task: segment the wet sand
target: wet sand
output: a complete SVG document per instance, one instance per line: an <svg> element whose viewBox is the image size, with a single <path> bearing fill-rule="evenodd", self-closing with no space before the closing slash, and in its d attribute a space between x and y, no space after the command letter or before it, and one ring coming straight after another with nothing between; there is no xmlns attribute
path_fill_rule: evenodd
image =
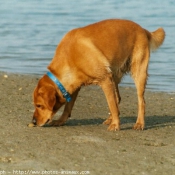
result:
<svg viewBox="0 0 175 175"><path fill-rule="evenodd" d="M137 112L137 98L135 88L120 87L120 92L122 99L120 106L121 131L112 132L107 131L107 127L101 123L108 117L108 107L103 93L99 87L93 86L83 87L80 92L74 107L71 117L63 127L36 127L30 128L26 125L31 122L33 111L32 92L37 83L39 77L26 75L7 74L2 72L0 74L1 79L0 86L0 117L0 173L13 174L17 173L30 174L38 173L39 174L75 174L108 175L165 175L172 175L175 171L175 94L171 94L146 91L145 95L146 103L146 127L144 131L135 131L131 129L136 120ZM58 112L54 119L58 118L61 112Z"/></svg>

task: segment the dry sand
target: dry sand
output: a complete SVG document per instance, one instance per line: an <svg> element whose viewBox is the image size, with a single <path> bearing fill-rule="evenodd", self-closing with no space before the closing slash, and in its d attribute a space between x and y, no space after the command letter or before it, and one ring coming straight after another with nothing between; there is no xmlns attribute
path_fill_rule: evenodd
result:
<svg viewBox="0 0 175 175"><path fill-rule="evenodd" d="M135 88L120 88L122 100L120 105L121 119L121 130L114 132L107 131L107 126L101 124L108 117L108 109L105 97L99 87L93 86L83 87L80 92L73 110L72 117L67 122L65 126L59 127L36 127L30 128L26 125L31 122L33 112L32 95L33 90L37 83L38 77L33 76L8 74L4 77L5 73L0 72L1 79L0 86L0 131L1 135L0 140L0 174L67 174L112 175L171 175L175 174L175 94L159 93L146 91L145 97L146 101L146 127L144 131L136 131L132 130L137 114L137 98ZM60 113L59 111L54 119L59 117Z"/></svg>

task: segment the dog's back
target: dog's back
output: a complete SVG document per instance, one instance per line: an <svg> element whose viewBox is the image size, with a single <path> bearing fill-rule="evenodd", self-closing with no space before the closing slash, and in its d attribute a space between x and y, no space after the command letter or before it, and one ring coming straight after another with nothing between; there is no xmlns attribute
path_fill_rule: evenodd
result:
<svg viewBox="0 0 175 175"><path fill-rule="evenodd" d="M143 28L139 25L134 22L127 20L113 19L109 20L106 20L89 25L81 28L75 29L67 33L64 37L61 42L58 46L55 56L49 67L51 70L59 64L59 68L69 65L71 68L74 67L90 77L97 76L94 79L102 76L108 72L112 71L119 75L117 76L120 78L124 75L122 74L129 72L131 67L136 63L138 59L142 59L143 55L145 55L145 52L149 52L158 48L163 42L165 35L164 30L161 28L154 32L150 32ZM61 71L66 73L69 68L68 67ZM91 80L86 80L89 81L91 84ZM59 55L59 57L56 56Z"/></svg>

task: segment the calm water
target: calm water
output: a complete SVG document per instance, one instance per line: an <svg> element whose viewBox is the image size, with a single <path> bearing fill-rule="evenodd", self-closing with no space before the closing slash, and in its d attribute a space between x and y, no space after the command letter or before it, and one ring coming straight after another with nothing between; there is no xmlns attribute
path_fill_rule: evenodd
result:
<svg viewBox="0 0 175 175"><path fill-rule="evenodd" d="M46 68L53 56L57 45L65 33L71 29L86 25L97 21L109 18L121 18L133 20L149 30L152 31L161 26L166 30L166 38L164 44L156 53L152 53L149 66L149 74L150 76L148 82L147 89L158 91L175 92L175 17L175 0L169 0L164 1L156 0L133 0L129 1L123 0L74 0L69 1L63 0L32 0L28 1L20 0L5 0L7 1L0 0L0 71L28 74L36 74L41 75L47 71ZM122 86L134 86L133 82L128 76L122 81Z"/></svg>

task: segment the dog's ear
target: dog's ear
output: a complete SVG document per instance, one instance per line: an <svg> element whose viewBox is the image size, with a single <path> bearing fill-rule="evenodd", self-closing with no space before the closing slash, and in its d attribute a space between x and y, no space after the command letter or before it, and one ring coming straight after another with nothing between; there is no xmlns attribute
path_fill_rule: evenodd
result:
<svg viewBox="0 0 175 175"><path fill-rule="evenodd" d="M54 87L52 86L44 86L40 88L39 91L40 96L43 98L44 102L48 108L49 110L53 110L53 108L56 102L56 91Z"/></svg>

